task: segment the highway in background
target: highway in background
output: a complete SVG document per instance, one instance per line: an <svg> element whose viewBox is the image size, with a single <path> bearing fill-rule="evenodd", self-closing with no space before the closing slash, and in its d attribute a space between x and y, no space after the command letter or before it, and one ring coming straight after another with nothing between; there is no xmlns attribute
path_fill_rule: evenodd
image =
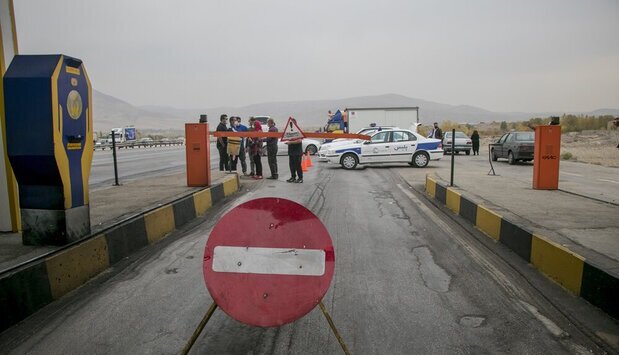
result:
<svg viewBox="0 0 619 355"><path fill-rule="evenodd" d="M166 147L136 148L122 149L117 150L117 158L118 174L120 183L149 176L171 174L185 171L186 162L185 151L185 146L168 146ZM97 150L94 153L89 184L91 189L94 189L114 184L114 178L113 155L111 150ZM211 156L211 169L218 169L219 159L218 152L214 144L211 144L210 150Z"/></svg>
<svg viewBox="0 0 619 355"><path fill-rule="evenodd" d="M164 147L140 148L118 150L118 168L120 182L136 179L141 177L177 173L185 170L185 146L180 146ZM560 188L565 188L584 196L619 205L619 169L577 162L561 161L560 166ZM114 174L111 150L98 150L94 155L90 179L90 188L97 188L112 185L114 181ZM494 163L495 173L528 183L532 181L533 163L519 163L515 165L508 165L505 159ZM463 170L490 171L490 165L486 151L482 148L481 156L467 156L463 154L456 155L456 180L458 172ZM439 161L434 161L425 169L420 170L429 173L442 170L443 177L448 177L450 166L450 156L446 155ZM211 169L218 169L219 159L215 144L211 144ZM287 161L287 156L278 156L279 161ZM268 165L264 156L263 165L268 171ZM286 164L281 171L288 172Z"/></svg>

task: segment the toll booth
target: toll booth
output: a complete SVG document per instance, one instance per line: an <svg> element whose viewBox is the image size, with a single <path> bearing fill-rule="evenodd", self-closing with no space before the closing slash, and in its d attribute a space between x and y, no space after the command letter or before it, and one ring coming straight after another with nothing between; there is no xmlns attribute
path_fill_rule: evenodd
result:
<svg viewBox="0 0 619 355"><path fill-rule="evenodd" d="M186 166L187 172L187 185L192 187L203 186L211 186L210 155L210 139L208 127L208 123L187 123L185 126Z"/></svg>
<svg viewBox="0 0 619 355"><path fill-rule="evenodd" d="M82 61L65 55L16 55L3 77L6 121L7 150L10 162L19 186L19 193L23 243L29 245L61 245L80 239L90 233L89 201L88 183L93 153L92 102L91 85Z"/></svg>
<svg viewBox="0 0 619 355"><path fill-rule="evenodd" d="M533 189L550 190L557 190L559 181L559 170L561 139L561 126L557 125L543 125L535 127L534 163L533 178Z"/></svg>

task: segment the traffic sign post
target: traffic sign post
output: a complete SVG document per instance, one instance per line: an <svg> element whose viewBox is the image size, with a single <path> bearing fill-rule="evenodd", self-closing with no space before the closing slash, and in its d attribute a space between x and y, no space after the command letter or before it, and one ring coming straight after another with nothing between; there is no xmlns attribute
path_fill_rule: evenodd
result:
<svg viewBox="0 0 619 355"><path fill-rule="evenodd" d="M203 262L203 270L206 286L214 302L182 353L187 353L217 306L234 319L249 325L263 327L276 327L292 322L302 317L319 305L344 352L348 354L348 350L321 300L326 293L333 277L335 265L335 255L330 235L320 220L310 210L295 202L280 198L260 198L243 203L225 214L213 229L206 244Z"/></svg>
<svg viewBox="0 0 619 355"><path fill-rule="evenodd" d="M328 289L334 273L334 252L330 235L322 223L311 211L292 201L279 198L261 198L244 203L227 213L213 229L206 245L203 265L204 277L207 288L217 305L233 318L243 323L255 326L266 327L280 326L297 320L317 306Z"/></svg>
<svg viewBox="0 0 619 355"><path fill-rule="evenodd" d="M293 117L289 117L284 129L282 136L281 141L291 141L300 140L306 137L304 133L298 126L295 119Z"/></svg>

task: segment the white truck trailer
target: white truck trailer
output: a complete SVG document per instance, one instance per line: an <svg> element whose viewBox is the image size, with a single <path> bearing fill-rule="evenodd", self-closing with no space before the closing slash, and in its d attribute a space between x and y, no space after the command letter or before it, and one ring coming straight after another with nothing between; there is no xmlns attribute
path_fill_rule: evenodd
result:
<svg viewBox="0 0 619 355"><path fill-rule="evenodd" d="M374 126L392 126L404 129L410 129L416 132L419 121L419 107L385 107L381 108L345 108L348 120L348 132L356 132L364 128Z"/></svg>

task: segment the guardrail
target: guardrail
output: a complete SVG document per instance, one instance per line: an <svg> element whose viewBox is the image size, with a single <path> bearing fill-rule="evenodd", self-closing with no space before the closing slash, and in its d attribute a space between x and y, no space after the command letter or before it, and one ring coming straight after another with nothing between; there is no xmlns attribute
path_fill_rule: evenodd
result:
<svg viewBox="0 0 619 355"><path fill-rule="evenodd" d="M116 148L119 149L123 148L125 149L132 148L130 149L139 148L145 148L156 147L185 145L183 141L154 141L152 142L130 142L116 143ZM100 144L94 144L94 150L101 150L112 149L112 143Z"/></svg>

